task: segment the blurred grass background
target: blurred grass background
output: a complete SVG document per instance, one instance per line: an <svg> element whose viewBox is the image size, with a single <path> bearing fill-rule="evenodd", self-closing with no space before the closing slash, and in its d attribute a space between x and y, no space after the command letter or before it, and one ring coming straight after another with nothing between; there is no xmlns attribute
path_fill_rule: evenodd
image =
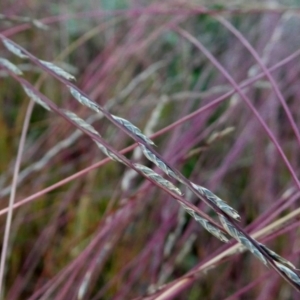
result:
<svg viewBox="0 0 300 300"><path fill-rule="evenodd" d="M255 60L245 48L214 16L219 13L238 29L256 50L268 69L299 49L299 1L129 1L13 1L1 0L0 31L42 60L54 61L76 76L76 84L98 103L108 108L111 113L126 118L150 135L204 106L233 88L203 54L173 30L175 25L185 29L202 42L239 84L261 72ZM144 296L165 282L171 282L220 249L220 242L206 232L180 210L179 206L166 194L117 163L109 162L61 186L41 195L14 211L5 279L5 299L131 299ZM245 227L258 219L257 229L266 225L260 217L270 210L268 224L297 208L299 196L290 174L267 136L251 112L237 95L228 97L221 103L155 138L158 152L190 179L209 188L241 213ZM88 137L74 133L75 129L62 118L35 106L31 116L22 162L16 201L20 201L96 163L104 158ZM274 273L262 266L249 254L231 256L229 261L200 276L191 288L178 295L173 299L226 299L267 299L297 299L298 295ZM29 100L19 85L4 70L0 70L0 165L1 209L6 209L20 136ZM115 149L120 150L134 142L103 119L95 116L72 99L65 87L33 65L14 56L1 46L0 55L10 60L23 70L25 78L59 106L75 112L84 119L93 118L95 128ZM263 78L244 90L275 135L297 174L299 174L299 146L285 114L268 81ZM299 57L272 73L298 126L300 121L299 100ZM288 223L286 232L271 233L264 237L275 250L293 260L296 265L299 251L297 216ZM29 17L31 21L37 19L48 25L48 30L42 30L23 20L11 20L10 16ZM126 154L131 160L147 164L139 152ZM198 202L187 191L186 196L204 211L213 216L206 206ZM233 294L252 283L240 296ZM1 216L1 229L4 233L5 215ZM277 209L286 203L283 211Z"/></svg>

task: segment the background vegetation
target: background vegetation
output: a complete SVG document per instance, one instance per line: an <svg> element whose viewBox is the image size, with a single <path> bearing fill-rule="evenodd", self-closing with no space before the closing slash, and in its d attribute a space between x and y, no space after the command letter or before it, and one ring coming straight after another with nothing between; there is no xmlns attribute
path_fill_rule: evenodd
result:
<svg viewBox="0 0 300 300"><path fill-rule="evenodd" d="M208 188L237 210L241 216L241 226L275 251L299 266L299 183L297 179L300 167L299 151L300 97L299 81L300 11L297 1L233 2L205 1L129 1L121 0L67 1L1 0L0 32L42 60L54 62L76 77L76 85L96 102L113 114L129 120L154 141L161 156L192 181ZM1 232L4 237L9 198L15 202L9 236L2 292L4 299L275 299L299 299L299 293L271 269L266 267L248 252L239 253L234 241L224 245L201 227L166 192L124 165L108 160L88 137L59 115L33 104L20 85L4 68L0 66L0 162ZM125 155L129 160L153 167L144 157L133 140L101 115L95 114L75 101L65 86L31 62L16 57L1 44L0 55L17 65L24 73L23 77L61 108L67 109L90 121L106 142L118 151L132 145ZM216 214L182 185L178 184L188 200L217 221ZM201 50L201 44L206 47L214 59L224 67L227 78ZM228 76L238 84L250 100L254 111L235 90ZM263 119L278 143L277 148L256 115ZM20 138L27 121L29 125L24 144ZM16 171L18 150L22 153L20 171ZM267 77L259 62L271 71L271 80ZM17 184L12 183L14 172L18 173ZM287 166L282 153L286 155L291 167ZM179 282L184 283L180 288L175 285Z"/></svg>

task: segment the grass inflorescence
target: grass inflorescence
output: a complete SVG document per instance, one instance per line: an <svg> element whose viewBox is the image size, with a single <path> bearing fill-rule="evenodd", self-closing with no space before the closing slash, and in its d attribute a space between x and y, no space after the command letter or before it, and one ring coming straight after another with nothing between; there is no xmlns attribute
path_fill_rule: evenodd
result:
<svg viewBox="0 0 300 300"><path fill-rule="evenodd" d="M1 161L1 182L3 241L0 268L0 294L6 299L165 299L180 297L191 299L204 299L249 297L260 299L266 294L283 299L297 298L300 287L297 230L299 222L297 204L300 194L300 182L298 178L299 120L296 58L300 55L294 33L286 29L300 20L290 7L269 8L260 6L231 8L229 4L219 7L192 5L169 1L163 4L152 1L144 7L122 1L123 7L104 7L80 13L70 4L73 14L68 14L58 5L59 14L42 19L23 16L23 11L12 14L9 7L0 15L1 39L0 69L4 84L0 90L4 108L1 119L3 140L0 149L6 158ZM30 105L22 104L26 94ZM246 250L257 258L243 254ZM290 49L284 46L290 41Z"/></svg>

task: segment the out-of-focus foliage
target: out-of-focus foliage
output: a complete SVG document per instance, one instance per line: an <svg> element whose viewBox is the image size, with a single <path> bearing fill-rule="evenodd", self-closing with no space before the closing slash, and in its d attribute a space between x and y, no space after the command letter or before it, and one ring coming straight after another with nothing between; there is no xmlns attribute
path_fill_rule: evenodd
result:
<svg viewBox="0 0 300 300"><path fill-rule="evenodd" d="M76 85L94 100L115 115L129 120L149 136L225 95L223 100L179 125L153 137L157 150L165 160L194 182L208 188L237 210L242 217L241 226L257 232L297 209L299 194L291 175L278 152L257 119L238 94L227 94L233 88L217 68L194 46L175 31L178 25L203 43L239 85L262 72L254 58L240 41L214 17L218 15L227 19L249 42L269 69L299 49L299 34L300 10L298 1L228 1L84 1L13 1L1 0L0 32L42 60L53 62L76 77ZM90 138L80 133L60 116L35 105L31 116L19 176L16 203L32 196L32 200L14 211L4 285L6 299L99 299L131 299L153 293L160 286L174 281L226 249L221 242L205 231L166 193L123 165L110 161L38 196L33 195L97 163L105 158ZM243 299L262 299L267 294L272 299L297 299L294 289L249 254L245 253L228 257L225 263L217 262L214 268L194 279L189 288L176 294L177 299L223 299L240 292ZM1 210L7 207L16 155L29 101L21 86L4 69L0 68L0 184ZM28 60L16 57L0 44L0 55L19 67L28 81L60 107L74 112L82 118L90 121L103 138L117 151L132 144L133 140L106 119L77 103L65 86ZM296 173L299 174L299 145L285 112L268 80L262 76L243 90L273 133ZM299 56L271 72L298 127L300 118L299 101ZM299 266L298 220L296 215L274 231L270 230L259 239ZM177 182L173 181L185 193L185 197L217 222L217 215ZM124 154L132 161L155 168L137 149ZM1 229L4 233L5 214L2 210ZM41 29L34 20L40 20L48 29Z"/></svg>

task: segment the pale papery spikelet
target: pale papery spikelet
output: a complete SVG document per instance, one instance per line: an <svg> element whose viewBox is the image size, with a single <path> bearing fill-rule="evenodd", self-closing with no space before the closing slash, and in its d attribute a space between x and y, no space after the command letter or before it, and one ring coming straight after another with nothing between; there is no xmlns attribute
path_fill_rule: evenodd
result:
<svg viewBox="0 0 300 300"><path fill-rule="evenodd" d="M85 121L79 117L74 113L70 111L66 110L63 110L63 111L65 114L67 116L78 125L82 128L90 132L99 136L101 135L95 130L95 128L91 125L89 124Z"/></svg>
<svg viewBox="0 0 300 300"><path fill-rule="evenodd" d="M8 50L12 53L20 58L25 59L29 57L27 55L23 53L23 51L9 40L7 39L2 39L3 43Z"/></svg>
<svg viewBox="0 0 300 300"><path fill-rule="evenodd" d="M113 153L109 150L103 145L100 143L96 141L96 143L98 147L103 153L114 161L120 162L121 163L125 163L120 159Z"/></svg>
<svg viewBox="0 0 300 300"><path fill-rule="evenodd" d="M22 85L23 88L28 97L35 102L45 108L45 109L50 111L51 110L49 106L33 91L26 86L24 85Z"/></svg>
<svg viewBox="0 0 300 300"><path fill-rule="evenodd" d="M217 238L221 241L225 243L227 243L229 240L223 232L212 224L212 223L196 214L194 217L194 219L200 223L206 230Z"/></svg>
<svg viewBox="0 0 300 300"><path fill-rule="evenodd" d="M114 115L112 115L113 119L117 121L120 124L130 131L132 133L145 142L150 145L155 145L153 141L143 134L140 129L127 120Z"/></svg>
<svg viewBox="0 0 300 300"><path fill-rule="evenodd" d="M71 86L68 86L69 90L72 95L77 101L83 105L88 107L94 111L98 113L102 111L101 110L97 104L91 100L84 96L76 89Z"/></svg>
<svg viewBox="0 0 300 300"><path fill-rule="evenodd" d="M219 214L219 218L224 228L227 232L230 235L243 245L246 248L266 265L267 265L267 261L263 255L251 241L241 232L224 216Z"/></svg>
<svg viewBox="0 0 300 300"><path fill-rule="evenodd" d="M216 227L210 222L204 218L203 218L197 214L194 210L182 203L181 204L181 205L185 211L189 214L201 225L210 233L214 235L216 237L223 242L227 242L229 241L225 234L218 228Z"/></svg>
<svg viewBox="0 0 300 300"><path fill-rule="evenodd" d="M6 20L10 22L20 23L24 22L25 23L30 23L36 27L36 28L40 29L45 30L49 29L49 27L40 21L36 19L32 19L28 17L21 17L13 15L14 16L3 15L5 14L0 14L0 20Z"/></svg>
<svg viewBox="0 0 300 300"><path fill-rule="evenodd" d="M171 177L175 179L178 179L177 175L161 160L143 144L139 143L139 145L144 155L159 168L164 172Z"/></svg>
<svg viewBox="0 0 300 300"><path fill-rule="evenodd" d="M233 218L238 221L240 221L241 218L237 211L230 206L209 190L199 185L195 184L191 182L191 185L197 190L207 199L213 203L217 206L229 216Z"/></svg>
<svg viewBox="0 0 300 300"><path fill-rule="evenodd" d="M297 270L297 269L292 263L281 256L277 254L277 253L270 249L266 246L263 244L259 243L259 244L273 259L274 260L280 263L287 265L292 268L292 269Z"/></svg>
<svg viewBox="0 0 300 300"><path fill-rule="evenodd" d="M70 81L74 81L76 80L74 76L67 72L65 70L50 62L42 60L39 60L42 64L51 70L59 76L64 78Z"/></svg>
<svg viewBox="0 0 300 300"><path fill-rule="evenodd" d="M239 233L237 229L222 215L218 214L220 215L218 215L222 225L223 225L224 229L226 230L228 234L234 238L239 241Z"/></svg>
<svg viewBox="0 0 300 300"><path fill-rule="evenodd" d="M134 164L133 164L135 168L142 172L146 177L150 178L162 186L166 188L172 192L174 192L179 195L182 196L183 194L179 188L178 188L173 184L169 181L165 179L161 176L155 172L151 169L145 166L136 163Z"/></svg>
<svg viewBox="0 0 300 300"><path fill-rule="evenodd" d="M239 239L241 244L246 248L255 256L260 260L266 265L268 264L267 261L264 256L257 248L244 234L240 232L239 235Z"/></svg>
<svg viewBox="0 0 300 300"><path fill-rule="evenodd" d="M4 66L6 68L12 72L17 75L22 75L23 73L19 68L8 60L4 58L0 58L0 65Z"/></svg>
<svg viewBox="0 0 300 300"><path fill-rule="evenodd" d="M49 30L49 27L47 25L36 19L34 19L33 18L32 23L36 28L44 30Z"/></svg>
<svg viewBox="0 0 300 300"><path fill-rule="evenodd" d="M80 118L74 113L66 110L64 110L64 113L72 120L82 128L98 136L100 136L100 135L95 129L92 125L88 124L87 122ZM115 154L110 151L103 145L99 142L94 140L94 141L100 150L107 156L113 160L121 163L125 163L123 161L118 158Z"/></svg>
<svg viewBox="0 0 300 300"><path fill-rule="evenodd" d="M279 269L281 271L289 278L295 283L300 286L300 277L294 272L290 269L279 262L275 261L274 262L275 264Z"/></svg>

